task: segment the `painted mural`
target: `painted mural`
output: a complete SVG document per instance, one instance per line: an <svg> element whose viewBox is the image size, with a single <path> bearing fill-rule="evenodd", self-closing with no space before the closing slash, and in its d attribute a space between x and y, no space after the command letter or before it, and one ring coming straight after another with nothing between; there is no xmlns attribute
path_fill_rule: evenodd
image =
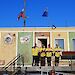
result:
<svg viewBox="0 0 75 75"><path fill-rule="evenodd" d="M18 49L17 53L23 55L24 57L24 64L27 65L31 65L32 63L32 53L31 49L32 51L33 41L33 33L31 32L18 32Z"/></svg>

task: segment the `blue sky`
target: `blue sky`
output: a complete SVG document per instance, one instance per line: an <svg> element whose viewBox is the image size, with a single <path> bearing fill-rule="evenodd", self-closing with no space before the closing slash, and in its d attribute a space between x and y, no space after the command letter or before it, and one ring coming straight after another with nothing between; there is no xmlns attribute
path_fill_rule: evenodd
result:
<svg viewBox="0 0 75 75"><path fill-rule="evenodd" d="M75 0L26 0L26 16L28 16L28 18L26 20L26 27L49 27L50 25L50 28L53 24L57 27L75 27ZM20 12L24 7L24 0L0 0L0 27L23 27L23 20L21 17L19 21L17 21L17 17ZM46 9L44 8L48 8L48 17L42 17L43 11Z"/></svg>

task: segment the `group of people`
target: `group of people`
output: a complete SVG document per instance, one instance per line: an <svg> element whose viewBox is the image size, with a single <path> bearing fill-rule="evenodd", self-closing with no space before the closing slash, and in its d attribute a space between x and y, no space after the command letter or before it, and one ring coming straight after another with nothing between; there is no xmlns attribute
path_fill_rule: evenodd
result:
<svg viewBox="0 0 75 75"><path fill-rule="evenodd" d="M55 56L55 65L56 67L59 63L59 59L61 55L60 52L61 51L56 50L60 47L56 44L56 47L54 49L50 48L50 43L46 49L44 45L43 46L39 48L40 47L37 47L36 43L34 47L32 47L32 55L33 57L32 66L39 66L39 62L40 64L40 66L45 66L45 61L46 63L45 59L47 58L47 65L50 66L51 66L51 57L54 56Z"/></svg>

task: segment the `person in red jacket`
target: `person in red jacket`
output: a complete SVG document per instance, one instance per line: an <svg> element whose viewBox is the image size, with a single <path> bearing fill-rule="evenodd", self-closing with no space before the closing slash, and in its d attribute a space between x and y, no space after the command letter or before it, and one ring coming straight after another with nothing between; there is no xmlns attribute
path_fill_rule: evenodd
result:
<svg viewBox="0 0 75 75"><path fill-rule="evenodd" d="M50 71L49 75L56 75L55 71L54 66L53 66L51 71Z"/></svg>

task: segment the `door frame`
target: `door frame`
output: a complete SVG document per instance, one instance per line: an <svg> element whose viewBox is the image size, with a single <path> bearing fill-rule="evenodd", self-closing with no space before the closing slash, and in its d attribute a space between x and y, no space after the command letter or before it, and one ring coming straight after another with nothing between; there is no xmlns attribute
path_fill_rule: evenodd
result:
<svg viewBox="0 0 75 75"><path fill-rule="evenodd" d="M38 39L47 39L47 46L48 48L49 41L49 37L41 36L37 36L36 39L36 43L38 46Z"/></svg>

